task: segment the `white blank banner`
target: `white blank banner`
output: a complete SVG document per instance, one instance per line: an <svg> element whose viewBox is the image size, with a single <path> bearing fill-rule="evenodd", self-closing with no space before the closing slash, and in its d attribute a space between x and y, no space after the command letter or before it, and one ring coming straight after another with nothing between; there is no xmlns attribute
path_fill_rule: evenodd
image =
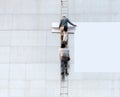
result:
<svg viewBox="0 0 120 97"><path fill-rule="evenodd" d="M75 34L75 72L120 72L120 23L118 22L87 22L83 23L77 23L77 26Z"/></svg>

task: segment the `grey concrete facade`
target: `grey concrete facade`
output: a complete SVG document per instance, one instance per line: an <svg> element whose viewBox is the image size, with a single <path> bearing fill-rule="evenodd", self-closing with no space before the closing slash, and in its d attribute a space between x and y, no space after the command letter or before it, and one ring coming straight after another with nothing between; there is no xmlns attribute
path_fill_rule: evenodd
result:
<svg viewBox="0 0 120 97"><path fill-rule="evenodd" d="M60 36L56 34L51 34L51 22L59 22L60 16L60 0L4 0L0 0L0 97L60 97L59 92L60 94L60 64L59 60L58 51L60 44ZM74 48L74 35L70 35L69 38L71 57L71 63L69 87L69 97L114 97L112 96L119 97L120 95L120 74L110 73L85 73L81 74L74 72L74 62L73 58ZM69 17L71 21L78 22L120 22L120 14L119 7L120 1L118 0L69 0Z"/></svg>

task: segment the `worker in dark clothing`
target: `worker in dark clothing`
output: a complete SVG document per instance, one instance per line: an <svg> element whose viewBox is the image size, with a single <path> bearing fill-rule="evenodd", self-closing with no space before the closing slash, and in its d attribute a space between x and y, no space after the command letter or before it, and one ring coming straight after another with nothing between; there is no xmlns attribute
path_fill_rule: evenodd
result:
<svg viewBox="0 0 120 97"><path fill-rule="evenodd" d="M67 75L69 75L68 70L68 61L70 61L69 51L68 47L67 49L64 43L63 42L59 51L60 58L61 62L61 75L64 75L64 73Z"/></svg>
<svg viewBox="0 0 120 97"><path fill-rule="evenodd" d="M59 28L61 32L61 40L63 41L67 41L67 35L68 33L67 34L68 28L68 23L75 27L76 27L76 25L70 22L71 21L67 18L65 17L67 16L62 16L62 19L60 21Z"/></svg>
<svg viewBox="0 0 120 97"><path fill-rule="evenodd" d="M67 33L68 29L68 23L72 25L73 26L77 26L75 24L71 23L69 19L67 18L65 17L67 16L62 16L62 18L59 25L59 28L64 27L64 31L66 31Z"/></svg>

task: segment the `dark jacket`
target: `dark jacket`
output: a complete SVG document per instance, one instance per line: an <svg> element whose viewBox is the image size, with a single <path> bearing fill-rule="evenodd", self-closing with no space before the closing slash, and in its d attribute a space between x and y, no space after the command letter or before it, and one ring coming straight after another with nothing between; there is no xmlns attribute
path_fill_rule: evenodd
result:
<svg viewBox="0 0 120 97"><path fill-rule="evenodd" d="M63 18L65 19L61 19L59 26L60 29L61 26L68 27L68 23L74 26L75 26L73 23L72 24L68 18Z"/></svg>

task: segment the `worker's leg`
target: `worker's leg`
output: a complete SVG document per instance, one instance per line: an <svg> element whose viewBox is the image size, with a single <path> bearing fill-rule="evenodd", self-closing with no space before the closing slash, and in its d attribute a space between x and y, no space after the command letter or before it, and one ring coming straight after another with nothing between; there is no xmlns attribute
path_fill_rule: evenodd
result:
<svg viewBox="0 0 120 97"><path fill-rule="evenodd" d="M64 37L61 33L61 41L63 41L63 37Z"/></svg>
<svg viewBox="0 0 120 97"><path fill-rule="evenodd" d="M69 75L68 70L68 62L65 62L65 71L66 75Z"/></svg>
<svg viewBox="0 0 120 97"><path fill-rule="evenodd" d="M61 34L61 43L62 45L64 35L64 31L62 31Z"/></svg>
<svg viewBox="0 0 120 97"><path fill-rule="evenodd" d="M68 40L68 32L64 31L63 40L63 41L67 42Z"/></svg>
<svg viewBox="0 0 120 97"><path fill-rule="evenodd" d="M66 42L66 46L67 48L68 40L68 27L65 26L64 29L63 41Z"/></svg>
<svg viewBox="0 0 120 97"><path fill-rule="evenodd" d="M61 61L61 75L65 74L64 73L65 67L64 61Z"/></svg>
<svg viewBox="0 0 120 97"><path fill-rule="evenodd" d="M62 42L63 40L63 38L64 28L63 25L60 29L61 39Z"/></svg>

